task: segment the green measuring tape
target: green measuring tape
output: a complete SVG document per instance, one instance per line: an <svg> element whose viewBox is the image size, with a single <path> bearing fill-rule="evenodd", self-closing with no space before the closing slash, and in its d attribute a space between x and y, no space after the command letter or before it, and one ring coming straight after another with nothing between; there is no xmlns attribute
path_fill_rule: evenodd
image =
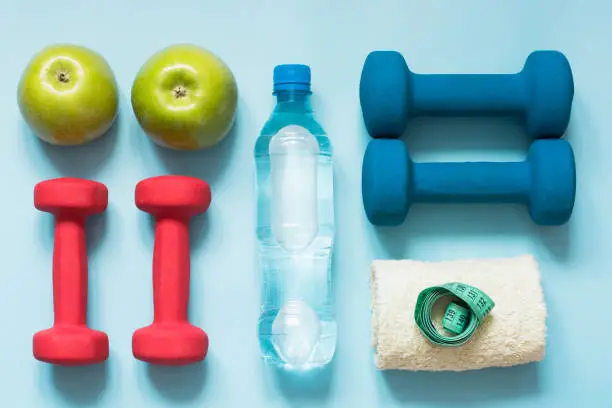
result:
<svg viewBox="0 0 612 408"><path fill-rule="evenodd" d="M456 347L465 344L472 336L483 320L495 306L493 300L478 288L458 282L452 282L443 285L427 288L420 293L417 299L414 316L417 325L425 337L434 344L449 347ZM450 296L459 298L450 302L442 320L442 327L455 335L449 336L440 333L433 323L431 314L434 304L441 298Z"/></svg>

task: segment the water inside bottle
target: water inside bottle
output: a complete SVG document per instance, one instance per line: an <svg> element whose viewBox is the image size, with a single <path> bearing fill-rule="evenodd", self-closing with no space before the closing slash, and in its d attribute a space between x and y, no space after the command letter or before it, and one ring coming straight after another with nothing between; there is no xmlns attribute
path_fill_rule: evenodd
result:
<svg viewBox="0 0 612 408"><path fill-rule="evenodd" d="M257 158L259 191L258 234L260 245L260 260L264 275L262 312L259 325L260 342L265 359L285 368L296 369L306 369L327 364L333 356L336 343L336 325L331 303L331 288L330 275L333 234L333 180L330 144L325 134L314 136L306 127L290 124L282 128L268 138L264 137L259 142Z"/></svg>

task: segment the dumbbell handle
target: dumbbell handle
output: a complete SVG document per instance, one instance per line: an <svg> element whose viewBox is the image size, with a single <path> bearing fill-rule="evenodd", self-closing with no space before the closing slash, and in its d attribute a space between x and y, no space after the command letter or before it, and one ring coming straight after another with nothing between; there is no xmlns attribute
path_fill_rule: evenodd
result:
<svg viewBox="0 0 612 408"><path fill-rule="evenodd" d="M161 217L156 220L153 262L154 318L154 323L187 321L190 278L189 225L189 219L178 217Z"/></svg>
<svg viewBox="0 0 612 408"><path fill-rule="evenodd" d="M479 203L483 202L510 203L519 203L524 202L529 193L530 167L528 161L507 163L499 162L438 163L413 163L413 202L430 202L437 203L447 201L457 203Z"/></svg>
<svg viewBox="0 0 612 408"><path fill-rule="evenodd" d="M525 109L526 99L523 75L519 74L412 74L412 88L414 115L436 114L438 116L446 114L467 116L472 115L480 115L484 116L501 112L520 112Z"/></svg>
<svg viewBox="0 0 612 408"><path fill-rule="evenodd" d="M54 325L86 325L86 319L88 288L88 271L85 226L85 216L60 215L56 216L55 222L53 260L53 287L54 309Z"/></svg>

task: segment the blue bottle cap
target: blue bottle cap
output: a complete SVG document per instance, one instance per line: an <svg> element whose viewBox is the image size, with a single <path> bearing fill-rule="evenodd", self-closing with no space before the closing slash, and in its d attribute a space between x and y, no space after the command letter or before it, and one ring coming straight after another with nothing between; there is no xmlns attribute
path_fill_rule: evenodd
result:
<svg viewBox="0 0 612 408"><path fill-rule="evenodd" d="M300 64L284 64L282 65L277 65L274 69L273 75L274 87L274 91L287 90L310 91L311 72L309 66Z"/></svg>

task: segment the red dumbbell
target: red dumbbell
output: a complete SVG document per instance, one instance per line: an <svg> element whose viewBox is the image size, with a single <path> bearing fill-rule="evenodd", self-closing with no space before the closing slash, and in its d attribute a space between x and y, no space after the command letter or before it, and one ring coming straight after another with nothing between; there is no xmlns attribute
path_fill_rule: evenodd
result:
<svg viewBox="0 0 612 408"><path fill-rule="evenodd" d="M135 358L152 364L169 365L184 365L198 362L204 359L207 353L209 340L205 332L189 323L187 315L188 309L190 272L189 223L191 217L206 212L212 199L209 185L200 179L184 176L159 176L143 180L137 184L135 194L136 206L141 210L152 214L156 219L153 261L153 282L154 314L153 323L134 332L132 340L133 354Z"/></svg>
<svg viewBox="0 0 612 408"><path fill-rule="evenodd" d="M59 178L41 182L36 185L34 191L34 203L38 210L48 212L55 216L54 246L53 255L53 288L54 320L53 327L35 334L33 340L33 354L36 359L48 363L63 365L78 365L93 364L105 361L109 353L109 341L106 333L88 328L86 323L88 286L88 273L85 224L88 216L106 211L108 200L108 191L105 185L94 181L72 178Z"/></svg>

